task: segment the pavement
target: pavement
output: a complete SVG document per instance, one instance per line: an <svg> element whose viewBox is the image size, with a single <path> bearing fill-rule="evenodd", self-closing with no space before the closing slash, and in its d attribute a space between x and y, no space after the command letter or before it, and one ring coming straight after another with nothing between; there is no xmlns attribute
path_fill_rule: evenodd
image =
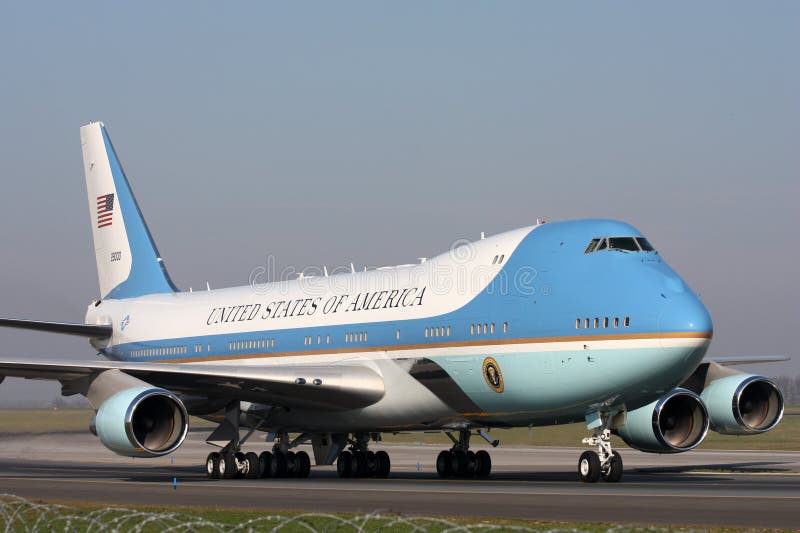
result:
<svg viewBox="0 0 800 533"><path fill-rule="evenodd" d="M440 446L405 444L375 444L371 449L389 451L393 469L389 479L339 479L334 467L313 467L310 479L208 480L205 475L205 458L211 448L204 443L204 433L191 432L183 446L172 456L153 459L134 459L117 456L103 447L97 438L87 433L0 436L0 491L31 499L134 505L191 506L247 509L366 513L376 511L390 511L409 515L494 518L498 517L573 522L600 522L647 525L726 526L797 529L800 522L800 452L750 451L693 451L682 454L656 455L622 449L626 472L621 483L582 484L578 479L577 462L581 448L515 447L484 448L492 454L493 472L488 480L440 480L433 465ZM261 451L269 446L263 442L244 447L246 451Z"/></svg>

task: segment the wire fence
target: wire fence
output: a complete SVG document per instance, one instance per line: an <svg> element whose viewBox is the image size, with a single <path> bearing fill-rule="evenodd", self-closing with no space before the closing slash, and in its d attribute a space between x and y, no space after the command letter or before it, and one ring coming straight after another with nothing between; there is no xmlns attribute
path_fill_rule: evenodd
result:
<svg viewBox="0 0 800 533"><path fill-rule="evenodd" d="M559 533L588 533L601 532L614 533L663 532L674 531L674 528L651 528L616 526L608 528L600 526L583 528L497 524L484 521L462 523L440 518L406 516L377 512L361 515L349 516L321 513L308 513L288 515L266 513L257 517L237 519L235 510L227 519L217 520L185 513L165 511L147 511L118 507L86 509L56 504L35 502L9 494L1 494L0 499L0 531L8 533L68 532L95 533L148 533L153 532L176 533L259 533L264 532L287 533L395 533L405 532L422 533L546 532ZM704 530L680 529L685 533Z"/></svg>

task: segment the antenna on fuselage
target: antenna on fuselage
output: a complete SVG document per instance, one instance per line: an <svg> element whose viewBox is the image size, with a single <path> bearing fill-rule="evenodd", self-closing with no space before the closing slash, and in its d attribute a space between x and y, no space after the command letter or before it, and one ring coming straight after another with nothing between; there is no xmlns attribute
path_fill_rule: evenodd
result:
<svg viewBox="0 0 800 533"><path fill-rule="evenodd" d="M480 239L483 240L485 239L485 232L481 231L480 235Z"/></svg>
<svg viewBox="0 0 800 533"><path fill-rule="evenodd" d="M327 277L329 276L327 268L324 264L323 268L324 276Z"/></svg>
<svg viewBox="0 0 800 533"><path fill-rule="evenodd" d="M350 263L351 269L351 273L355 273L356 271L354 265L354 263L352 262Z"/></svg>
<svg viewBox="0 0 800 533"><path fill-rule="evenodd" d="M207 290L210 291L211 291L210 284L207 280L206 286L207 284Z"/></svg>

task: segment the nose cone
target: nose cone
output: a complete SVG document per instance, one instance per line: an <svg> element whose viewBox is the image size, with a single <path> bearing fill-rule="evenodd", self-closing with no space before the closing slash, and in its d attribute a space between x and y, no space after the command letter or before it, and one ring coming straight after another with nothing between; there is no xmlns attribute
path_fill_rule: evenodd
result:
<svg viewBox="0 0 800 533"><path fill-rule="evenodd" d="M659 319L659 331L664 332L688 332L707 335L710 339L713 332L713 326L711 318L706 308L700 299L689 291L682 293L672 293L665 297L667 301Z"/></svg>

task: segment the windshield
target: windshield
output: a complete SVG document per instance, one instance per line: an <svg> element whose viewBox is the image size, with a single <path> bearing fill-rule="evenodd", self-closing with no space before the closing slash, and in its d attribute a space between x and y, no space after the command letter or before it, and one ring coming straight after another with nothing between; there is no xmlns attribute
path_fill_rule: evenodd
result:
<svg viewBox="0 0 800 533"><path fill-rule="evenodd" d="M616 237L602 237L594 238L590 241L585 250L585 254L606 250L614 250L628 252L655 252L655 249L647 239L643 237L622 236Z"/></svg>

